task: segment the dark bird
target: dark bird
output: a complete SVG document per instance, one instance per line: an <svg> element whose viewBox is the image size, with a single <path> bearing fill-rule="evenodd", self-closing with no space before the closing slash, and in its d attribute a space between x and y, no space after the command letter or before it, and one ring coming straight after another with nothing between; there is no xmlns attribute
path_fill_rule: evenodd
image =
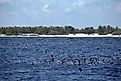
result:
<svg viewBox="0 0 121 81"><path fill-rule="evenodd" d="M54 61L54 56L52 54L49 59L43 60L47 63L55 62Z"/></svg>
<svg viewBox="0 0 121 81"><path fill-rule="evenodd" d="M82 70L80 67L79 69L80 73Z"/></svg>

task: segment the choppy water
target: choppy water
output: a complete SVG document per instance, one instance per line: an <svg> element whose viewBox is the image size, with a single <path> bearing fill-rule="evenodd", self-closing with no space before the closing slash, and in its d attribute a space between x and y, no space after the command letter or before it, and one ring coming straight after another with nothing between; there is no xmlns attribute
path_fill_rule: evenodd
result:
<svg viewBox="0 0 121 81"><path fill-rule="evenodd" d="M112 54L117 54L120 58L121 52L121 38L0 38L0 81L121 81L121 60L116 59L114 55ZM80 65L79 63L80 60Z"/></svg>

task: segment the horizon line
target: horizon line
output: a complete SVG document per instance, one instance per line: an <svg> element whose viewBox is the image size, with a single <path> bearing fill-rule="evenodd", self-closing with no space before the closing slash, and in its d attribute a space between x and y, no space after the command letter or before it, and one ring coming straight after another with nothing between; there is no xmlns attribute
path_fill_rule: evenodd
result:
<svg viewBox="0 0 121 81"><path fill-rule="evenodd" d="M85 27L83 28L88 27L92 27L96 28L100 26L108 26L109 25L113 27L121 27L121 26L118 26L114 25L116 26L109 24L100 24L95 26L93 25L88 26L90 25L85 26L87 25L83 26L79 25L81 26L77 26L70 24L66 24L64 25L0 25L0 27L16 27L14 26L19 27L25 27L23 26L30 27L28 26L33 27L34 27L38 26L36 27L41 26L49 27L54 26L54 27L57 26L62 27L67 26L71 26L75 28L80 28Z"/></svg>

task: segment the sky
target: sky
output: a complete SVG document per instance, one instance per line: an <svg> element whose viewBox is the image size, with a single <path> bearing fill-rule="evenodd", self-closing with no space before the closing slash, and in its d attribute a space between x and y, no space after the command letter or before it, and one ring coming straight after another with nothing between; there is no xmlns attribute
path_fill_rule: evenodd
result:
<svg viewBox="0 0 121 81"><path fill-rule="evenodd" d="M62 26L66 25L70 25L78 27L94 26L95 27L101 25L108 25L117 26L121 28L121 0L0 0L0 26L12 26L17 25L21 26L26 25L34 26L39 25L45 25L49 26L56 25L62 25Z"/></svg>

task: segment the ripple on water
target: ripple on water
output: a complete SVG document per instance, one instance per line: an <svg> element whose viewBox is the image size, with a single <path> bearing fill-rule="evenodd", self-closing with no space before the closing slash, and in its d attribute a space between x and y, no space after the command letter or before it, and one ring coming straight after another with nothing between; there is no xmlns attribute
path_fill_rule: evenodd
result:
<svg viewBox="0 0 121 81"><path fill-rule="evenodd" d="M113 59L112 54L116 53L120 55L121 51L120 49L121 47L121 40L118 38L73 38L70 39L66 38L1 38L4 40L0 40L0 81L51 81L120 81L121 79L121 62L116 60L117 59ZM51 57L53 55L54 60L52 62ZM80 64L79 66L79 61L75 60L76 59L80 59ZM5 41L10 43L4 44L3 44ZM81 68L81 70L78 69ZM46 60L47 62L44 61Z"/></svg>

